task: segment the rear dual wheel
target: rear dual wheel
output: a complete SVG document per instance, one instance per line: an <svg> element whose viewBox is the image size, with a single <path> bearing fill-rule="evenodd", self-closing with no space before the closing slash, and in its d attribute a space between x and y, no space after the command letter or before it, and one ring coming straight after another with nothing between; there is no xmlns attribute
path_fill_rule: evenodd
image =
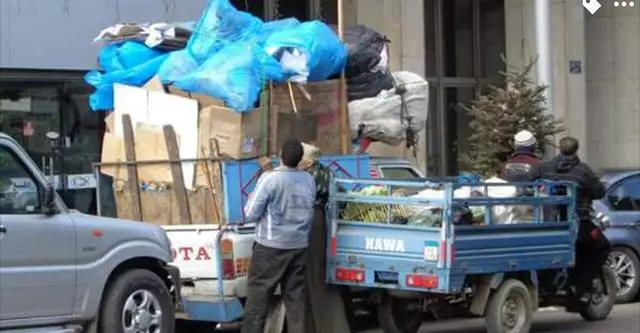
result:
<svg viewBox="0 0 640 333"><path fill-rule="evenodd" d="M381 301L378 307L378 320L384 333L417 333L423 321L423 312L422 299L418 298L414 298L394 297L385 293L382 296Z"/></svg>
<svg viewBox="0 0 640 333"><path fill-rule="evenodd" d="M526 285L520 281L515 279L510 279L503 282L499 289L491 295L485 314L486 327L488 333L528 333L532 325L533 309L532 298Z"/></svg>

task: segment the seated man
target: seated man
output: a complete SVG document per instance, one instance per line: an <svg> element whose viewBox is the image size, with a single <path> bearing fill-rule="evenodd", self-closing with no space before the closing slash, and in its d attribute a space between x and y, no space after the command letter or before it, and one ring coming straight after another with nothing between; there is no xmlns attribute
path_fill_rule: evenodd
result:
<svg viewBox="0 0 640 333"><path fill-rule="evenodd" d="M605 188L598 178L588 165L582 162L577 155L579 144L575 138L569 137L564 137L559 142L560 155L556 156L553 160L542 163L527 173L517 177L518 181L532 181L544 179L555 181L571 181L577 183L577 214L579 221L578 238L576 244L576 263L574 275L576 286L575 294L583 301L589 300L585 293L591 288L592 282L598 275L607 259L610 245L607 239L596 227L592 221L592 206L593 200L599 200L605 196ZM566 213L561 218L566 219Z"/></svg>

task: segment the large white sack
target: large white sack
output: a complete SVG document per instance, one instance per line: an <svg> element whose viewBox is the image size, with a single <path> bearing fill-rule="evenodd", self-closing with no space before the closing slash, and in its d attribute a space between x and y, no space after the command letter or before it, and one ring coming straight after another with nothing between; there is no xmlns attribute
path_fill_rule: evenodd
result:
<svg viewBox="0 0 640 333"><path fill-rule="evenodd" d="M353 139L357 139L359 134L365 137L372 138L391 145L398 145L406 139L406 129L410 128L416 134L425 127L428 114L428 82L418 75L410 72L401 71L392 73L396 84L396 88L382 91L375 97L352 101L348 103L351 132ZM404 91L402 95L397 94Z"/></svg>

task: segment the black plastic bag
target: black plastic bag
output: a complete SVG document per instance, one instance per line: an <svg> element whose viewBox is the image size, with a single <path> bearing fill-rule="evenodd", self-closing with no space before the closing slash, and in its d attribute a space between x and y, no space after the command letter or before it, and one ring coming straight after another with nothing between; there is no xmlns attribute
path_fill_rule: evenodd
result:
<svg viewBox="0 0 640 333"><path fill-rule="evenodd" d="M354 77L369 72L378 65L381 59L381 54L384 49L385 45L389 43L389 40L374 30L362 25L357 25L346 29L344 33L344 41L348 47L348 61L345 72L346 77Z"/></svg>
<svg viewBox="0 0 640 333"><path fill-rule="evenodd" d="M366 72L354 77L347 77L347 83L348 101L358 100L361 99L375 97L383 90L388 90L394 87L393 77L389 71L382 72L378 71L376 72Z"/></svg>

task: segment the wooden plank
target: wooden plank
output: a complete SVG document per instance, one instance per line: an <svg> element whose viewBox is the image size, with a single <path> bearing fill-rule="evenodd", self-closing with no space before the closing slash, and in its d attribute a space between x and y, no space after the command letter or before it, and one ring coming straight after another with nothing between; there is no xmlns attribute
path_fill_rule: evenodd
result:
<svg viewBox="0 0 640 333"><path fill-rule="evenodd" d="M220 208L216 199L216 192L214 188L213 177L210 166L210 161L208 160L202 163L204 173L207 179L207 186L211 197L211 201L213 209L213 215L215 220L219 225L221 220L220 212ZM207 157L206 149L203 145L201 148L202 158Z"/></svg>
<svg viewBox="0 0 640 333"><path fill-rule="evenodd" d="M138 178L137 167L135 163L127 165L127 186L131 200L131 207L132 219L139 221L143 221L140 193L139 189L140 187ZM127 162L136 162L134 139L134 135L131 118L129 114L124 114L122 117L122 122L124 142L125 158Z"/></svg>
<svg viewBox="0 0 640 333"><path fill-rule="evenodd" d="M223 219L225 219L223 212L224 203L222 199L224 194L216 191L222 191L222 183L221 179L222 175L222 168L220 158L220 152L219 143L217 139L214 138L209 141L211 155L213 159L212 178L213 182L213 186L216 190L215 196L213 198L216 204L217 211L216 215L220 217L218 223L221 227L224 223Z"/></svg>
<svg viewBox="0 0 640 333"><path fill-rule="evenodd" d="M174 161L179 161L180 157L177 139L175 131L172 125L165 125L163 129L169 160L174 162L170 162L170 166L173 182L173 188L176 198L180 220L180 224L184 223L193 224L191 217L190 209L181 163Z"/></svg>
<svg viewBox="0 0 640 333"><path fill-rule="evenodd" d="M340 92L339 96L340 108L340 121L339 125L340 129L341 145L341 150L342 154L349 154L351 151L350 129L348 117L347 90L345 74L343 69L340 78ZM338 28L338 32L340 40L344 40L344 9L343 0L337 0Z"/></svg>

